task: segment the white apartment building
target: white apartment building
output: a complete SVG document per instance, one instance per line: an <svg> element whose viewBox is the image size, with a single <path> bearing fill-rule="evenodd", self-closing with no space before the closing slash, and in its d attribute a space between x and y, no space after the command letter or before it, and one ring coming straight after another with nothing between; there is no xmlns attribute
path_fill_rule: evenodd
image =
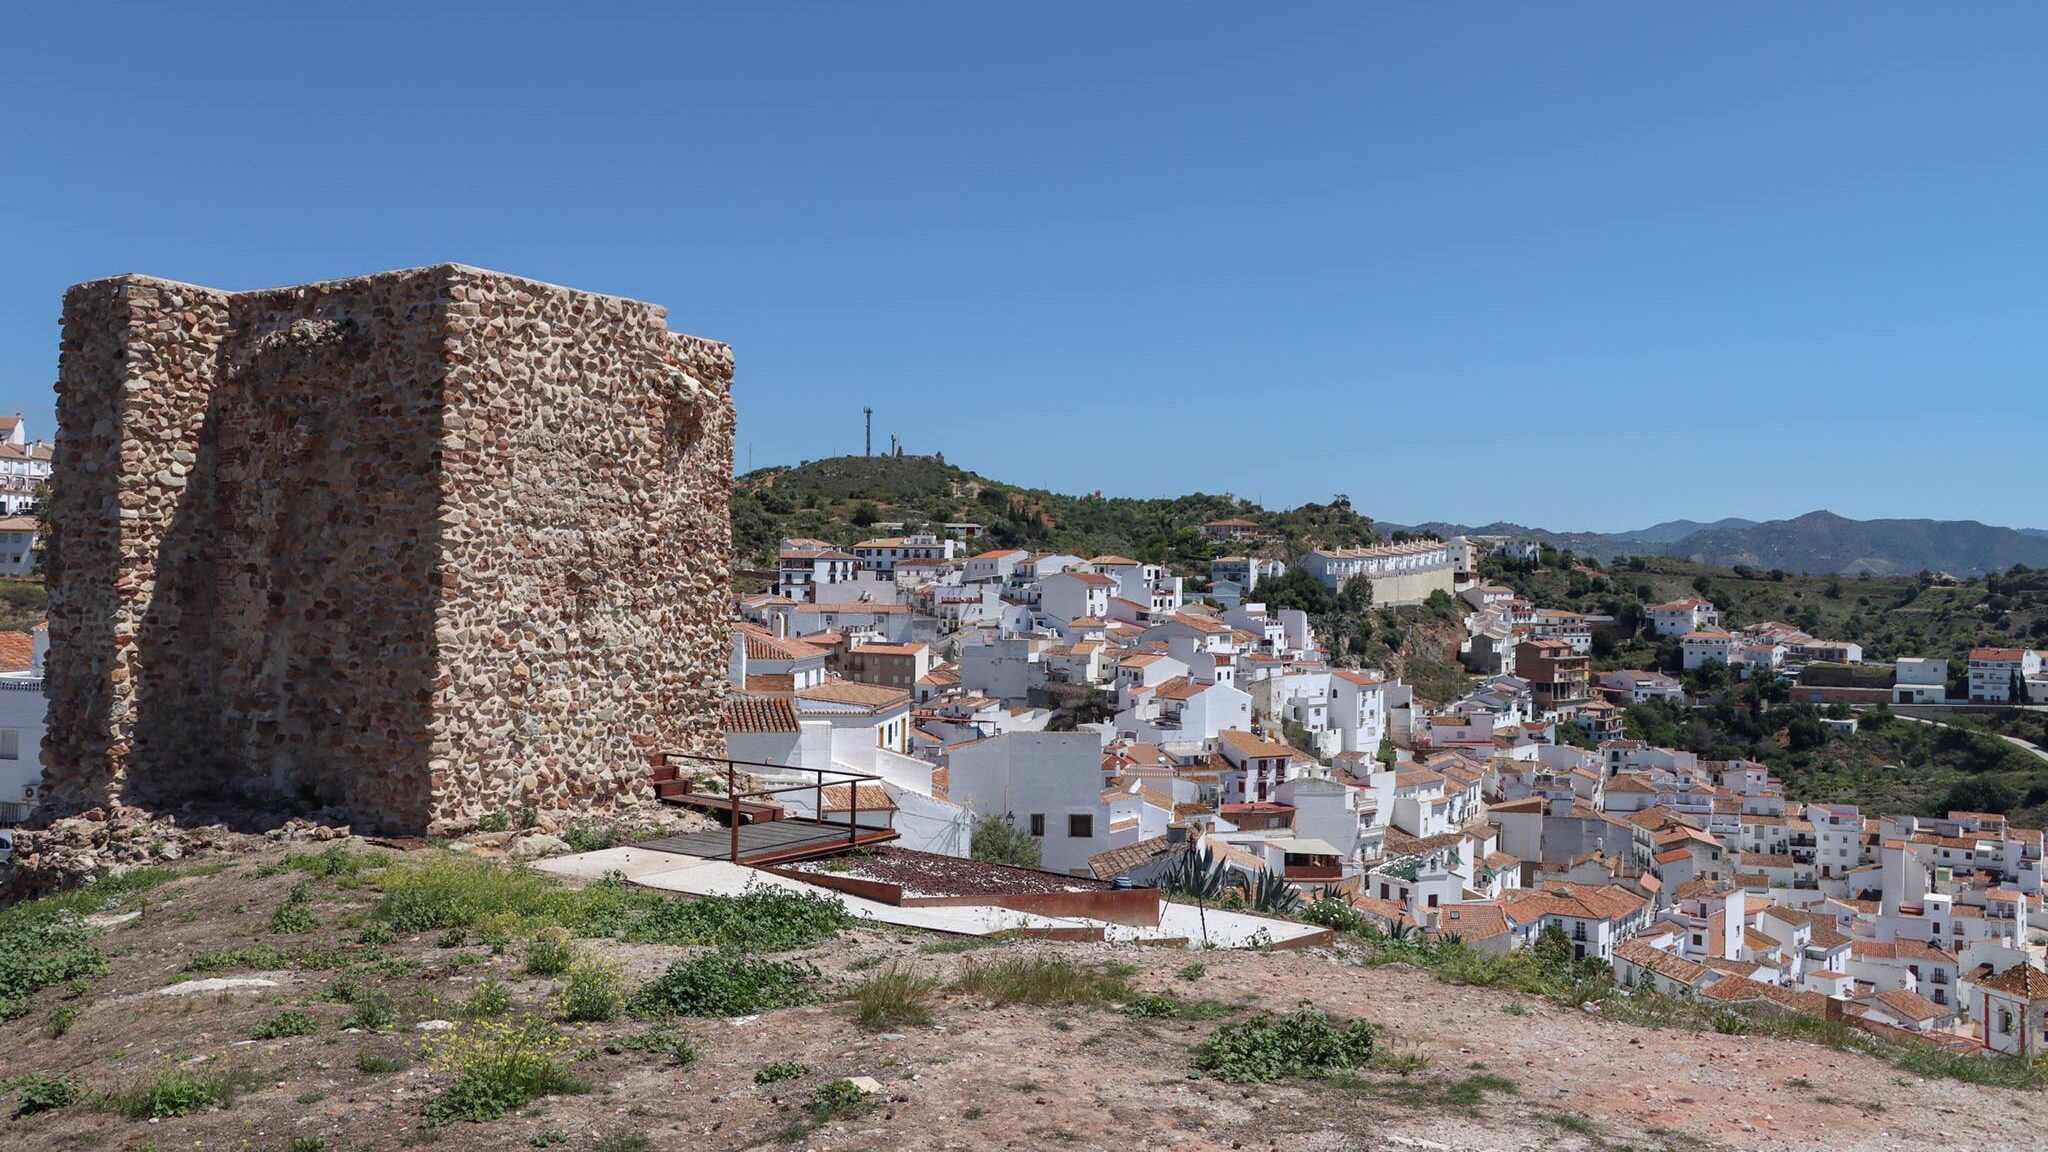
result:
<svg viewBox="0 0 2048 1152"><path fill-rule="evenodd" d="M1439 541L1423 540L1353 548L1317 549L1304 556L1297 566L1313 575L1334 593L1355 576L1371 578L1375 605L1408 605L1420 603L1438 589L1449 595L1455 592L1455 574L1449 546Z"/></svg>
<svg viewBox="0 0 2048 1152"><path fill-rule="evenodd" d="M1904 704L1937 704L1945 701L1950 662L1946 659L1913 657L1897 659L1894 666L1894 702Z"/></svg>
<svg viewBox="0 0 2048 1152"><path fill-rule="evenodd" d="M36 547L38 522L31 516L15 515L0 518L0 576L22 576L31 573L37 566L39 557Z"/></svg>
<svg viewBox="0 0 2048 1152"><path fill-rule="evenodd" d="M0 418L0 515L12 517L33 511L50 476L54 446L38 440L32 442L27 437L25 420L18 414L11 418Z"/></svg>
<svg viewBox="0 0 2048 1152"><path fill-rule="evenodd" d="M2029 683L2043 678L2042 653L2027 648L1974 648L1969 654L1969 698L1972 703L2018 703L2014 696L2015 685L2027 696L2029 702L2048 702L2033 700Z"/></svg>
<svg viewBox="0 0 2048 1152"><path fill-rule="evenodd" d="M807 601L814 599L816 586L855 580L863 569L857 557L836 548L828 542L809 538L785 538L779 547L777 594L792 600Z"/></svg>
<svg viewBox="0 0 2048 1152"><path fill-rule="evenodd" d="M1732 663L1735 640L1729 633L1717 630L1704 630L1685 633L1680 639L1683 656L1683 668L1688 671L1696 669L1709 662Z"/></svg>
<svg viewBox="0 0 2048 1152"><path fill-rule="evenodd" d="M1118 586L1117 581L1108 576L1089 571L1067 569L1038 580L1040 610L1046 615L1064 624L1078 618L1105 619L1109 616L1109 600Z"/></svg>
<svg viewBox="0 0 2048 1152"><path fill-rule="evenodd" d="M42 667L47 650L47 633L40 629L33 633L0 633L0 826L19 823L38 802L41 777L40 750L43 742L47 710Z"/></svg>
<svg viewBox="0 0 2048 1152"><path fill-rule="evenodd" d="M1660 637L1683 636L1687 633L1720 629L1722 615L1711 601L1695 598L1685 598L1653 606L1648 611L1656 635Z"/></svg>
<svg viewBox="0 0 2048 1152"><path fill-rule="evenodd" d="M903 560L953 560L959 541L926 533L917 535L871 539L855 545L851 551L872 572L893 573L897 563Z"/></svg>
<svg viewBox="0 0 2048 1152"><path fill-rule="evenodd" d="M1008 733L954 747L948 757L948 799L971 809L978 818L996 815L1039 841L1044 869L1077 876L1093 875L1088 858L1110 848L1111 805L1103 799L1102 743L1096 732Z"/></svg>

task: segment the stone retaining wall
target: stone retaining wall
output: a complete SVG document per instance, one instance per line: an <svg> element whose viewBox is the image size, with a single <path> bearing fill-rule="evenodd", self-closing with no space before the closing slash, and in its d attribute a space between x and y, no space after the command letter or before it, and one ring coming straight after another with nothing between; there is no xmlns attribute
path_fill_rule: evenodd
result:
<svg viewBox="0 0 2048 1152"><path fill-rule="evenodd" d="M717 748L730 546L732 353L725 345L668 332L663 308L453 265L235 295L131 275L77 286L67 294L52 488L50 714L44 773L52 810L230 796L339 805L362 823L393 831L454 831L499 810L604 811L645 800L655 750Z"/></svg>

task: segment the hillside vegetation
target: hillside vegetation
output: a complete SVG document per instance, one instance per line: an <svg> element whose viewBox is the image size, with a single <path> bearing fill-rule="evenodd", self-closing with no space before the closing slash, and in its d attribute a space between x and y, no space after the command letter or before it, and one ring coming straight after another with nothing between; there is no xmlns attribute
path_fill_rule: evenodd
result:
<svg viewBox="0 0 2048 1152"><path fill-rule="evenodd" d="M1475 527L1439 522L1419 526L1440 535L1503 535L1533 538L1546 545L1605 560L1627 555L1659 554L1726 567L1745 565L1809 574L1863 574L1909 576L1925 571L1965 576L2005 570L2017 565L2048 566L2048 530L2003 528L1972 521L1886 519L1858 521L1822 510L1789 519L1758 522L1732 517L1710 523L1676 519L1639 530L1612 533L1551 531L1502 521Z"/></svg>
<svg viewBox="0 0 2048 1152"><path fill-rule="evenodd" d="M340 1152L429 1147L444 1152L553 1147L568 1152L643 1152L658 1148L1138 1148L1193 1134L1200 1147L1331 1147L1330 1134L1369 1132L1386 1147L1587 1152L1612 1149L2021 1147L2041 1067L1888 1043L1840 1024L1618 990L1600 961L1575 962L1557 929L1509 955L1377 932L1347 904L1323 899L1297 911L1333 933L1322 947L1217 951L935 934L865 923L829 897L766 889L689 900L605 879L580 886L476 855L339 840L307 853L247 836L214 858L145 867L0 912L0 1145L44 1150L245 1149L249 1152ZM1767 1110L1774 1119L1766 1141L1749 1119ZM1825 1067L1827 1097L1805 1078Z"/></svg>
<svg viewBox="0 0 2048 1152"><path fill-rule="evenodd" d="M1943 584L1926 577L1901 578L1809 576L1745 567L1730 569L1666 557L1635 557L1616 562L1599 578L1575 571L1569 553L1547 553L1539 565L1485 563L1481 571L1539 605L1614 615L1625 624L1640 619L1646 606L1698 595L1716 603L1730 629L1775 619L1819 636L1862 644L1868 661L1883 661L1905 656L1941 657L1959 662L1973 646L2048 646L2048 571L2018 570ZM1655 655L1641 651L1600 652L1600 667L1641 666Z"/></svg>
<svg viewBox="0 0 2048 1152"><path fill-rule="evenodd" d="M986 546L1061 551L1085 557L1112 553L1169 566L1183 575L1206 577L1209 559L1251 547L1243 543L1226 547L1202 539L1199 526L1212 519L1239 518L1256 521L1272 535L1257 546L1262 554L1288 558L1317 545L1349 546L1373 541L1373 519L1354 510L1346 497L1275 512L1231 496L1199 494L1151 499L1070 495L1000 483L929 456L841 457L757 470L737 478L732 502L735 554L739 562L771 566L779 540L787 535L812 537L847 546L874 535L877 521L903 521L910 530L964 521L986 525Z"/></svg>
<svg viewBox="0 0 2048 1152"><path fill-rule="evenodd" d="M1627 709L1628 736L1711 759L1748 759L1767 764L1786 787L1788 796L1804 802L1854 803L1869 812L1941 815L1953 810L2001 812L2027 828L2048 825L2048 761L1997 737L1989 726L1958 716L1935 726L1898 717L1881 707L1857 713L1858 732L1831 736L1820 722L1822 716L1850 717L1846 706L1819 707L1785 702L1789 692L1781 685L1749 685L1707 696L1692 710L1656 702Z"/></svg>

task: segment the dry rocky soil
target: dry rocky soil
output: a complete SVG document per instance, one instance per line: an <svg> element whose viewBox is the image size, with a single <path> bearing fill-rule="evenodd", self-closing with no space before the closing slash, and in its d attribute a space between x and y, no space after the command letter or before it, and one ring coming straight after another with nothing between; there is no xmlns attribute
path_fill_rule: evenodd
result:
<svg viewBox="0 0 2048 1152"><path fill-rule="evenodd" d="M272 844L178 863L187 873L96 916L105 975L40 991L26 1015L0 1026L0 1082L39 1072L72 1079L81 1097L69 1106L0 1121L0 1148L47 1149L453 1150L541 1147L611 1152L639 1149L1384 1149L2008 1149L2034 1146L2033 1100L2013 1091L1914 1077L1878 1060L1791 1040L1639 1028L1502 992L1446 985L1405 966L1364 967L1342 950L1198 953L1155 948L1014 941L975 947L910 931L857 928L785 958L816 965L821 1001L746 1018L685 1021L696 1059L684 1065L626 1043L648 1027L634 1020L562 1025L578 1093L543 1097L490 1122L424 1125L421 1113L450 1083L434 1051L469 1028L460 1006L486 978L503 983L514 1003L506 1019L549 1014L557 982L523 975L523 949L426 932L364 947L381 895L375 876L324 877L263 868L310 846ZM1114 1002L1037 1006L939 990L928 1022L864 1029L839 991L896 963L945 980L967 965L1030 955L1115 967L1135 989L1212 1002L1217 1019L1138 1019ZM1382 1067L1341 1082L1226 1083L1191 1070L1190 1049L1219 1026L1263 1008L1286 1012L1302 1000L1379 1026L1379 1051L1398 1055L1406 1075ZM168 1119L130 1119L99 1098L173 1069L237 1073L245 1086L227 1104ZM806 1107L819 1087L838 1078L871 1077L880 1087L863 1112L814 1122ZM348 970L392 1007L380 1030L344 1029L353 1007L328 998L332 981ZM623 962L628 985L651 978L692 949L584 941ZM196 957L267 946L297 951L301 967L194 963ZM280 935L273 920L301 882L318 928ZM288 1009L311 1016L317 1032L257 1041L250 1033ZM167 986L203 978L269 981L177 996ZM757 1084L762 1067L791 1060L806 1067L792 1079ZM52 1011L75 1009L69 1027L53 1038ZM443 850L422 846L393 855L421 861ZM12 1094L0 1096L0 1118L14 1113Z"/></svg>

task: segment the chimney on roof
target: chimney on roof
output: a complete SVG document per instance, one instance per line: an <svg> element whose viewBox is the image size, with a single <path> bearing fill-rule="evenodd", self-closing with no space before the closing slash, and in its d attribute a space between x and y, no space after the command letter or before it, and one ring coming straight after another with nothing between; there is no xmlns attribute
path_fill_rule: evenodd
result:
<svg viewBox="0 0 2048 1152"><path fill-rule="evenodd" d="M1179 822L1168 824L1165 834L1166 841L1169 846L1177 846L1187 843L1189 838L1189 828L1187 824Z"/></svg>

